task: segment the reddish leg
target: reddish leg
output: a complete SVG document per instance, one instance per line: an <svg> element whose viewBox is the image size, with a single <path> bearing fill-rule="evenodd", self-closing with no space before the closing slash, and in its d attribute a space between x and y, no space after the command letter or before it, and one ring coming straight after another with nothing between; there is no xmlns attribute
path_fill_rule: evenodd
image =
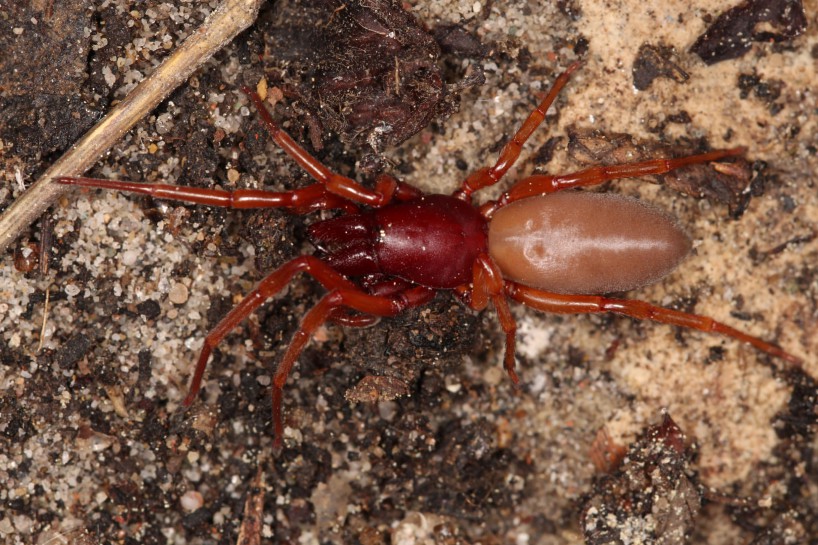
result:
<svg viewBox="0 0 818 545"><path fill-rule="evenodd" d="M273 379L272 400L275 436L274 447L279 447L283 437L282 403L283 389L292 368L314 332L340 309L349 309L378 316L394 316L409 308L424 304L434 297L435 290L424 287L415 287L390 296L370 295L356 287L335 289L323 297L306 315L294 335L282 360L277 369Z"/></svg>
<svg viewBox="0 0 818 545"><path fill-rule="evenodd" d="M357 289L355 285L314 256L301 256L286 263L265 277L254 290L250 293L219 322L206 336L187 395L182 404L188 406L192 404L200 389L203 376L211 353L221 340L268 299L274 296L288 284L295 274L302 272L310 274L326 288L331 290L340 289Z"/></svg>
<svg viewBox="0 0 818 545"><path fill-rule="evenodd" d="M568 189L598 185L611 180L661 174L689 165L711 162L724 158L743 154L747 150L741 147L724 150L717 150L701 154L677 158L662 158L627 164L593 167L573 173L561 175L534 175L519 181L496 201L488 202L480 208L489 218L494 211L514 201L537 195L547 194Z"/></svg>
<svg viewBox="0 0 818 545"><path fill-rule="evenodd" d="M463 200L469 200L472 194L478 190L496 184L514 164L518 158L525 143L544 120L548 109L559 93L569 80L571 74L580 67L581 62L576 62L571 65L561 74L557 78L546 96L525 121L517 132L500 153L497 161L493 167L487 167L480 169L473 173L462 183L461 188L453 194Z"/></svg>
<svg viewBox="0 0 818 545"><path fill-rule="evenodd" d="M258 95L244 86L243 91L251 100L255 106L273 140L311 176L325 187L328 192L359 204L364 204L375 207L381 207L389 203L393 197L403 200L419 196L420 192L415 188L388 176L382 176L379 180L374 191L368 189L351 179L333 172L311 155L296 142L276 123Z"/></svg>
<svg viewBox="0 0 818 545"><path fill-rule="evenodd" d="M515 370L516 342L516 322L510 310L504 290L504 283L501 272L488 255L483 254L476 259L473 268L473 288L469 297L462 293L458 294L467 300L470 307L477 311L482 310L487 306L490 298L498 315L499 322L506 336L504 367L515 385L520 382Z"/></svg>
<svg viewBox="0 0 818 545"><path fill-rule="evenodd" d="M779 347L707 317L660 307L642 301L614 299L595 295L569 295L546 292L507 281L505 287L506 294L511 298L530 307L546 312L565 314L584 314L609 312L623 315L642 320L648 319L658 322L727 336L749 344L761 351L775 357L780 358L796 366L801 366L802 362L799 358L786 352Z"/></svg>
<svg viewBox="0 0 818 545"><path fill-rule="evenodd" d="M63 177L56 179L59 183L84 187L110 189L147 195L157 198L220 207L239 209L268 208L290 208L302 213L314 210L341 209L349 213L358 212L358 207L345 197L334 194L322 183L317 183L301 189L279 192L260 190L241 189L232 191L165 184L154 184L80 177ZM411 200L421 195L420 191L387 175L381 175L376 184L376 193L402 201Z"/></svg>
<svg viewBox="0 0 818 545"><path fill-rule="evenodd" d="M370 314L357 314L349 312L347 308L338 308L333 311L328 319L334 323L346 327L367 327L373 325L379 320L379 316L374 316ZM374 282L363 286L365 292L371 295L383 297L393 296L416 286L408 281L395 278L391 279Z"/></svg>
<svg viewBox="0 0 818 545"><path fill-rule="evenodd" d="M231 191L216 189L197 188L170 184L153 184L79 177L75 178L57 178L59 183L84 187L111 189L133 193L148 195L158 199L163 199L235 209L270 208L282 207L294 209L299 212L323 209L342 209L349 213L358 212L358 207L349 201L328 192L322 184L317 183L301 189L282 192L242 189Z"/></svg>
<svg viewBox="0 0 818 545"><path fill-rule="evenodd" d="M232 191L165 184L154 184L80 177L63 177L56 179L59 183L84 187L110 189L133 193L148 195L155 198L236 209L273 208L290 208L300 213L316 210L341 209L349 213L358 212L358 207L344 197L332 193L320 182L301 189L279 192L260 190L241 189ZM419 190L383 174L376 184L376 192L381 191L391 199L402 200L410 200L420 195Z"/></svg>
<svg viewBox="0 0 818 545"><path fill-rule="evenodd" d="M245 92L251 98L274 141L319 183L304 188L282 192L243 189L232 191L198 188L166 184L149 184L79 177L65 177L56 179L60 183L79 186L111 189L149 195L159 199L167 199L206 205L239 209L284 207L294 209L299 212L322 209L342 209L351 214L358 210L354 203L378 207L384 206L394 199L404 201L420 197L421 191L388 175L379 176L374 190L369 190L351 179L334 173L312 156L280 128L266 109L258 95L245 88Z"/></svg>

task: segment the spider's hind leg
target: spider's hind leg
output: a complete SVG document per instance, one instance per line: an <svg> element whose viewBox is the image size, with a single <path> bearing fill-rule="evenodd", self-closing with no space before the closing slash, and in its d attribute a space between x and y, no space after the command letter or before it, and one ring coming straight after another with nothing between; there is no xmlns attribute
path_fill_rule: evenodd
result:
<svg viewBox="0 0 818 545"><path fill-rule="evenodd" d="M649 320L729 337L751 345L758 350L799 367L803 364L801 359L787 352L778 346L739 330L709 317L662 307L638 300L615 299L597 295L580 295L552 293L506 281L506 294L511 298L532 308L546 312L561 314L591 314L608 312L627 316L639 320Z"/></svg>

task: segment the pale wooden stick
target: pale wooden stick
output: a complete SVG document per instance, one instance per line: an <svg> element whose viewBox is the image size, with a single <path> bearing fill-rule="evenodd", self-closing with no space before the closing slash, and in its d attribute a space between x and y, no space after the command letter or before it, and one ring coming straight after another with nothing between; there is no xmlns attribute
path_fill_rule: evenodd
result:
<svg viewBox="0 0 818 545"><path fill-rule="evenodd" d="M70 186L53 183L53 179L60 176L78 176L85 172L129 130L180 85L209 58L228 43L239 33L255 21L262 0L226 0L149 76L145 79L123 100L119 103L81 139L57 161L0 216L0 254L18 237L21 231L34 221L65 192L71 190Z"/></svg>

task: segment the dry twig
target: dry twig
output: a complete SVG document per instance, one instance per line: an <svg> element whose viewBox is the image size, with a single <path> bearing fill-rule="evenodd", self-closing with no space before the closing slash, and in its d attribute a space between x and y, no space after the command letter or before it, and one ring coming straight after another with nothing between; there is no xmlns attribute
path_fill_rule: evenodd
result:
<svg viewBox="0 0 818 545"><path fill-rule="evenodd" d="M85 172L129 130L180 85L186 81L192 73L256 19L262 0L225 0L181 46L117 105L79 141L58 160L24 193L0 217L0 253L4 250L19 236L20 232L34 221L63 194L72 188L51 182L59 176L77 176Z"/></svg>

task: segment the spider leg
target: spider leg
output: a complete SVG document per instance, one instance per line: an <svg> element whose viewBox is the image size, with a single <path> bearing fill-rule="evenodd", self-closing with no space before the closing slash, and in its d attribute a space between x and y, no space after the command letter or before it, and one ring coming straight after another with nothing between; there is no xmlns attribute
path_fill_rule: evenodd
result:
<svg viewBox="0 0 818 545"><path fill-rule="evenodd" d="M314 210L341 209L351 214L358 211L357 203L381 208L393 200L406 201L417 198L423 194L416 188L384 173L378 177L374 190L367 189L351 179L337 174L331 171L305 150L277 125L256 93L244 88L244 92L248 95L255 105L274 141L309 174L318 182L302 189L279 192L245 189L230 191L217 189L197 188L167 184L152 184L81 177L63 177L55 179L59 183L77 186L110 189L148 195L158 199L165 199L212 206L238 209L261 208L290 208L302 213Z"/></svg>
<svg viewBox="0 0 818 545"><path fill-rule="evenodd" d="M661 174L689 165L706 163L724 158L743 154L747 148L738 147L730 149L710 151L706 153L676 158L661 158L632 163L606 166L596 166L572 173L561 175L534 175L523 179L516 183L496 201L488 202L480 208L488 218L496 210L512 202L532 196L547 194L563 190L598 185L611 180Z"/></svg>
<svg viewBox="0 0 818 545"><path fill-rule="evenodd" d="M349 213L358 212L358 207L350 201L329 192L323 184L316 183L304 188L281 192L249 189L242 189L230 191L217 189L199 188L167 184L155 184L80 177L63 177L56 179L59 183L84 187L110 189L146 195L156 198L219 207L238 209L269 208L290 208L300 212L329 209L341 209Z"/></svg>
<svg viewBox="0 0 818 545"><path fill-rule="evenodd" d="M468 303L471 308L478 311L486 308L490 299L496 310L500 324L506 336L504 367L515 386L520 382L515 370L516 342L516 321L511 313L504 289L504 283L501 271L488 255L482 253L475 261L473 268L473 287L469 297L463 293L457 294Z"/></svg>
<svg viewBox="0 0 818 545"><path fill-rule="evenodd" d="M501 151L497 161L494 166L480 169L468 176L463 182L460 189L453 195L468 201L472 194L478 190L496 184L514 164L518 158L525 143L544 120L548 109L563 88L568 82L571 74L581 66L581 62L575 62L557 77L547 95L529 115L517 132Z"/></svg>
<svg viewBox="0 0 818 545"><path fill-rule="evenodd" d="M328 192L353 202L374 207L381 207L387 204L394 198L405 200L419 196L420 192L415 188L388 176L379 177L375 190L368 189L350 178L337 174L325 166L295 141L278 125L269 112L258 94L243 86L242 91L250 98L256 108L273 140L312 177L326 188Z"/></svg>
<svg viewBox="0 0 818 545"><path fill-rule="evenodd" d="M648 320L726 336L751 345L758 350L786 361L795 366L802 366L802 360L777 346L708 317L661 307L642 301L617 299L594 295L570 295L547 292L518 284L510 281L505 282L505 292L510 298L532 308L546 312L564 314L588 314L608 312L624 315L640 320Z"/></svg>
<svg viewBox="0 0 818 545"><path fill-rule="evenodd" d="M82 177L62 177L55 180L59 183L83 187L109 189L139 194L148 195L154 198L235 209L282 208L290 208L300 213L317 210L340 209L348 213L357 213L358 207L345 197L333 193L322 183L316 183L304 188L280 192L250 189L240 189L231 191L166 184L154 184ZM389 200L411 200L421 195L420 191L383 173L376 183L375 193L387 195Z"/></svg>
<svg viewBox="0 0 818 545"><path fill-rule="evenodd" d="M183 402L183 406L190 406L196 398L201 386L202 379L211 353L221 340L268 299L274 296L284 288L297 273L304 272L311 275L326 288L331 290L340 289L356 289L354 284L319 259L313 256L300 256L284 264L264 278L256 288L252 291L219 322L206 336L187 394Z"/></svg>
<svg viewBox="0 0 818 545"><path fill-rule="evenodd" d="M380 318L369 314L359 314L351 312L346 308L335 308L327 319L338 325L346 327L368 327L378 322ZM414 286L410 282L395 278L388 278L390 279L376 281L370 284L364 284L365 291L371 295L380 296L391 296L407 290Z"/></svg>
<svg viewBox="0 0 818 545"><path fill-rule="evenodd" d="M354 286L336 288L329 292L307 313L293 337L273 377L272 402L275 435L274 448L280 447L283 436L282 403L283 389L289 374L301 353L317 328L332 317L338 309L347 309L383 317L394 316L407 309L424 304L434 297L435 290L427 287L414 287L389 296L371 295Z"/></svg>

